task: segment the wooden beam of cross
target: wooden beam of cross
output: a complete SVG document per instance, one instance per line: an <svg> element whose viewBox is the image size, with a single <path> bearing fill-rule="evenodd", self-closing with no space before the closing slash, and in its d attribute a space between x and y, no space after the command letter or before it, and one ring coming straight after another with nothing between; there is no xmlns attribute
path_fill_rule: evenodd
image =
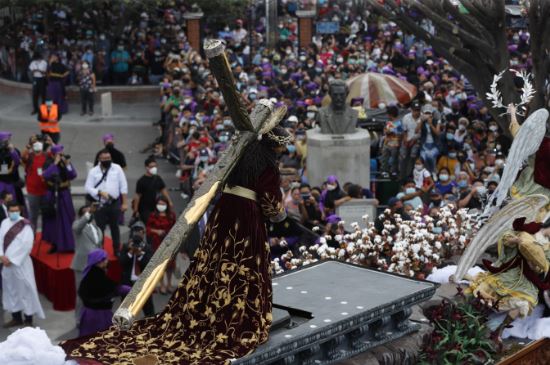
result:
<svg viewBox="0 0 550 365"><path fill-rule="evenodd" d="M282 119L286 113L286 107L281 107L274 110L274 106L267 100L260 100L249 117L242 100L241 95L237 92L231 70L224 51L225 47L222 41L218 40L206 41L204 48L210 64L210 68L216 79L222 92L225 102L237 131L230 144L204 182L195 194L185 210L179 217L174 226L167 235L134 285L131 290L115 313L113 319L113 323L123 329L129 328L163 276L169 261L176 256L182 243L188 239L192 230L200 219L219 190L224 187L225 183L231 172L242 156L247 146L262 134L268 131Z"/></svg>

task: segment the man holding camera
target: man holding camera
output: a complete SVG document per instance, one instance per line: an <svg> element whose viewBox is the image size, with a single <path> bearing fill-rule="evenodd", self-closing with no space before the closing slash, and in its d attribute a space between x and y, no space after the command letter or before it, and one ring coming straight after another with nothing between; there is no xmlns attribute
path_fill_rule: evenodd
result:
<svg viewBox="0 0 550 365"><path fill-rule="evenodd" d="M83 276L83 272L87 264L88 254L93 251L102 248L103 244L103 236L101 231L94 221L94 214L97 207L97 203L83 206L78 210L78 218L73 222L72 227L75 238L75 253L71 264L71 268L74 272L75 276L75 288L79 288ZM78 326L82 304L80 297L77 294L76 299L75 313Z"/></svg>
<svg viewBox="0 0 550 365"><path fill-rule="evenodd" d="M120 165L113 163L109 150L105 149L99 152L99 164L90 170L87 177L85 185L88 200L92 202L97 202L99 206L95 216L97 224L103 233L107 225L109 226L112 238L113 246L113 253L118 256L120 249L120 233L118 223L120 213L127 211L127 199L128 187L126 177L123 170ZM119 196L121 199L119 203Z"/></svg>
<svg viewBox="0 0 550 365"><path fill-rule="evenodd" d="M0 192L5 190L12 194L13 197L16 198L16 189L15 185L18 181L18 176L17 171L20 161L20 157L17 151L11 143L10 144L11 133L2 131L0 134Z"/></svg>
<svg viewBox="0 0 550 365"><path fill-rule="evenodd" d="M75 215L70 188L70 181L76 178L77 173L70 160L70 156L63 153L64 147L58 144L51 148L51 156L48 157L44 165L43 177L47 186L47 192L41 209L43 218L42 239L52 244L51 253L58 251L61 252L73 252L75 246L74 237L72 233L71 228Z"/></svg>
<svg viewBox="0 0 550 365"><path fill-rule="evenodd" d="M22 161L25 167L26 184L27 192L27 202L29 217L33 229L36 233L38 218L40 214L40 205L47 192L47 186L43 177L44 165L48 155L44 152L45 136L41 135L35 135L30 138L25 150L22 155Z"/></svg>
<svg viewBox="0 0 550 365"><path fill-rule="evenodd" d="M152 256L151 248L146 241L146 234L145 227L142 222L138 222L131 227L130 240L127 245L124 245L119 259L122 270L121 284L132 286L138 279L140 274L144 270ZM144 305L143 310L145 316L149 317L155 314L152 295Z"/></svg>

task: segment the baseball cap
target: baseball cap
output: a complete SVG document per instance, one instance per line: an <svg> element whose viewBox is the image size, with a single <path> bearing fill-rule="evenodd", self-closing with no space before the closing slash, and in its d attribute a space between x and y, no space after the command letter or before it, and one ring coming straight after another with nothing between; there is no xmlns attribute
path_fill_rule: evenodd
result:
<svg viewBox="0 0 550 365"><path fill-rule="evenodd" d="M422 113L426 113L433 114L434 110L433 106L429 104L427 104L422 107Z"/></svg>

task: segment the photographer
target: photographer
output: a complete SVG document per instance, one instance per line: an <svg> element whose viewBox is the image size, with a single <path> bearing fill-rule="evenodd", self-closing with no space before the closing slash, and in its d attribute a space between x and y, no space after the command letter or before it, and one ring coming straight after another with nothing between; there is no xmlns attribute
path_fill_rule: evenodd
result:
<svg viewBox="0 0 550 365"><path fill-rule="evenodd" d="M45 198L47 191L47 186L42 175L43 175L44 167L47 157L45 152L46 139L44 135L35 135L30 138L25 150L22 155L22 161L25 166L25 180L27 191L27 204L29 211L28 211L33 230L36 232L38 219L40 212L41 201Z"/></svg>
<svg viewBox="0 0 550 365"><path fill-rule="evenodd" d="M94 221L94 214L98 204L83 205L78 211L78 219L75 220L72 226L75 238L75 253L71 264L71 268L74 272L75 276L75 287L79 288L81 280L82 282L83 271L86 266L88 254L94 250L102 248L103 236L99 228ZM80 316L80 312L82 308L82 302L79 296L77 294L75 312L78 327Z"/></svg>
<svg viewBox="0 0 550 365"><path fill-rule="evenodd" d="M0 132L0 191L4 190L10 192L14 198L16 195L16 191L15 184L18 180L17 169L20 162L20 157L13 145L10 143L11 133L9 132Z"/></svg>
<svg viewBox="0 0 550 365"><path fill-rule="evenodd" d="M420 155L425 162L425 166L430 172L434 172L437 159L440 153L440 147L438 144L439 138L441 131L441 126L439 120L434 119L434 108L428 104L422 107L422 111L421 122L418 127L417 133L420 133L420 142L421 148Z"/></svg>
<svg viewBox="0 0 550 365"><path fill-rule="evenodd" d="M47 192L41 210L43 219L42 240L47 241L53 245L49 253L58 252L73 252L75 246L74 237L71 230L71 227L75 217L70 188L70 181L76 178L77 173L70 161L70 156L62 154L64 147L61 145L56 145L51 148L52 155L48 157L44 165L43 177L47 185Z"/></svg>
<svg viewBox="0 0 550 365"><path fill-rule="evenodd" d="M121 284L131 286L138 280L140 274L144 270L152 256L151 248L147 243L145 237L145 228L142 222L138 222L132 226L130 233L130 239L127 245L123 245L122 251L119 258L122 272ZM142 309L146 317L153 316L155 313L153 301L153 297L151 295Z"/></svg>
<svg viewBox="0 0 550 365"><path fill-rule="evenodd" d="M301 184L300 189L301 200L300 205L299 204L302 220L303 225L309 229L310 229L321 224L322 217L322 213L318 203L315 199L311 194L311 190L310 186L306 184Z"/></svg>

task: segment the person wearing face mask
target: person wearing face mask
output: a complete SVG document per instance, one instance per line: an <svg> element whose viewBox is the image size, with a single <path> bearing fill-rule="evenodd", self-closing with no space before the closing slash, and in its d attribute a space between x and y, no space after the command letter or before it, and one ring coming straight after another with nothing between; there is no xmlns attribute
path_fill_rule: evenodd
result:
<svg viewBox="0 0 550 365"><path fill-rule="evenodd" d="M431 190L434 187L435 183L430 172L424 167L424 162L422 158L418 157L415 162L413 173L413 178L417 189L421 189L426 192Z"/></svg>
<svg viewBox="0 0 550 365"><path fill-rule="evenodd" d="M104 149L108 150L112 158L112 162L118 165L122 168L125 169L127 165L126 161L125 156L121 151L115 148L114 143L114 135L111 133L107 133L101 137L104 145ZM98 151L94 160L94 166L97 166L99 162L99 155L102 150Z"/></svg>
<svg viewBox="0 0 550 365"><path fill-rule="evenodd" d="M137 218L143 222L147 222L150 215L155 209L158 195L164 197L171 207L172 205L166 186L162 178L158 174L158 166L154 157L150 156L144 162L146 171L144 175L137 181L136 186L135 195L132 204L133 216Z"/></svg>
<svg viewBox="0 0 550 365"><path fill-rule="evenodd" d="M39 127L42 134L49 135L54 143L58 143L60 139L60 132L59 121L61 120L62 114L58 106L58 104L54 103L52 99L47 98L44 104L41 105L39 110L38 117Z"/></svg>
<svg viewBox="0 0 550 365"><path fill-rule="evenodd" d="M449 145L447 153L439 158L437 163L436 168L439 171L444 168L450 173L450 178L455 178L460 171L460 167L461 167L459 159L458 161L458 156L455 145L454 143Z"/></svg>
<svg viewBox="0 0 550 365"><path fill-rule="evenodd" d="M468 119L464 117L460 117L458 120L458 127L454 135L454 140L460 145L462 145L467 135L467 128L469 124L469 123Z"/></svg>
<svg viewBox="0 0 550 365"><path fill-rule="evenodd" d="M443 168L439 170L439 178L435 185L436 190L442 195L455 192L457 186L455 180L454 182L454 177L451 177L448 168Z"/></svg>
<svg viewBox="0 0 550 365"><path fill-rule="evenodd" d="M281 156L280 161L282 165L283 168L290 168L296 170L300 169L301 163L301 158L302 157L297 154L297 149L295 145L296 144L290 144L286 147L288 153Z"/></svg>
<svg viewBox="0 0 550 365"><path fill-rule="evenodd" d="M41 207L43 223L42 228L42 240L51 243L52 247L50 253L57 252L73 252L75 245L71 227L75 217L70 188L70 181L77 177L77 173L70 161L70 156L63 154L64 147L61 145L56 145L51 148L51 154L47 159L44 165L43 177L47 185L47 192Z"/></svg>
<svg viewBox="0 0 550 365"><path fill-rule="evenodd" d="M472 188L468 191L460 193L458 204L458 208L464 208L481 210L486 200L487 190L482 180L478 179L474 181Z"/></svg>
<svg viewBox="0 0 550 365"><path fill-rule="evenodd" d="M417 132L418 126L420 125L421 105L419 101L414 101L411 106L411 112L407 114L403 117L403 139L401 144L399 157L400 171L400 178L404 179L409 176L413 168L412 163L418 155L419 146L418 141L419 136Z"/></svg>
<svg viewBox="0 0 550 365"><path fill-rule="evenodd" d="M27 196L26 197L29 216L33 230L36 231L38 218L40 211L41 202L45 197L47 190L47 186L43 177L44 165L48 156L44 151L43 136L35 135L30 138L25 150L22 155L22 159L25 169L25 181L27 192Z"/></svg>
<svg viewBox="0 0 550 365"><path fill-rule="evenodd" d="M87 62L83 62L79 73L77 77L78 82L80 90L81 102L81 116L85 115L88 110L90 116L93 115L94 99L94 94L96 90L96 78L94 73Z"/></svg>
<svg viewBox="0 0 550 365"><path fill-rule="evenodd" d="M111 65L112 69L113 81L116 85L126 85L128 78L130 54L126 51L123 43L119 43L116 49L111 52Z"/></svg>
<svg viewBox="0 0 550 365"><path fill-rule="evenodd" d="M120 257L120 264L122 273L120 283L127 286L132 287L139 278L140 274L144 271L153 254L152 248L148 241L148 237L145 225L139 221L130 227L129 241L123 247ZM152 295L146 302L143 307L143 314L147 317L154 316L155 310ZM167 271L170 270L171 262L167 267ZM161 291L164 295L166 292Z"/></svg>
<svg viewBox="0 0 550 365"><path fill-rule="evenodd" d="M334 214L336 207L342 204L351 199L350 197L346 196L342 189L340 187L337 177L332 175L327 178L326 187L321 194L320 206L325 215L328 216Z"/></svg>
<svg viewBox="0 0 550 365"><path fill-rule="evenodd" d="M13 201L8 204L8 217L0 225L0 262L4 265L1 273L2 279L2 297L3 309L11 313L12 320L4 324L4 328L23 325L32 327L33 315L37 315L40 319L45 317L38 295L33 266L30 254L34 241L34 235L29 221L21 217L21 207Z"/></svg>
<svg viewBox="0 0 550 365"><path fill-rule="evenodd" d="M70 266L74 273L75 277L75 288L79 287L82 280L83 271L86 266L88 254L94 250L102 248L103 236L101 231L94 221L94 216L97 206L96 204L87 204L79 208L78 213L78 218L72 223L72 228L75 238L75 252ZM80 312L82 308L82 302L78 294L76 297L75 314L78 328L80 317Z"/></svg>
<svg viewBox="0 0 550 365"><path fill-rule="evenodd" d="M403 185L403 191L399 193L396 197L402 200L404 204L407 204L412 206L415 211L423 207L423 202L421 197L425 193L422 189L417 189L415 185L415 181L409 178Z"/></svg>
<svg viewBox="0 0 550 365"><path fill-rule="evenodd" d="M96 202L100 205L96 212L95 217L97 224L103 233L108 224L111 232L113 247L113 252L117 257L120 251L120 232L118 223L120 214L127 210L127 199L128 187L126 177L123 170L120 165L112 162L111 154L107 148L99 152L99 164L92 168L89 172L85 183L85 187L87 194L87 201Z"/></svg>

